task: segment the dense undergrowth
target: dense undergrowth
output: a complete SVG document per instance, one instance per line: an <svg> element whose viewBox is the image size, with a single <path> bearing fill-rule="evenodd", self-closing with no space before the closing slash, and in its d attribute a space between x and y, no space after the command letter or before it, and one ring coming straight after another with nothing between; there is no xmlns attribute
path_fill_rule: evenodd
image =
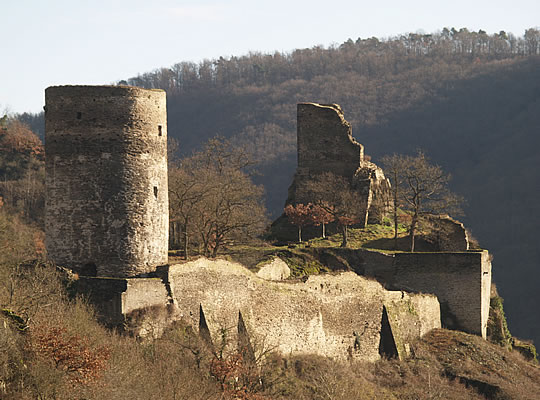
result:
<svg viewBox="0 0 540 400"><path fill-rule="evenodd" d="M268 352L255 364L244 362L240 353L210 353L189 327L179 324L173 326L161 337L140 342L133 338L108 330L96 322L92 309L81 298L69 299L64 288L62 275L51 266L30 266L12 269L3 264L1 272L11 278L17 294L10 299L10 315L2 314L0 342L0 398L21 399L335 399L483 399L479 391L491 398L535 399L540 393L540 369L516 353L471 335L437 329L412 345L413 355L408 361L382 360L373 364L354 362L339 362L311 355L285 357ZM40 302L30 309L26 306L25 293L40 292ZM3 308L7 304L6 290L3 286L1 299Z"/></svg>
<svg viewBox="0 0 540 400"><path fill-rule="evenodd" d="M535 399L540 395L540 369L520 354L470 335L443 330L434 331L412 345L414 356L405 361L383 359L376 363L340 362L311 355L284 357L265 349L256 352L256 360L245 361L240 352L223 350L226 346L210 351L189 326L177 322L160 337L142 341L106 328L97 322L94 312L84 299L70 294L67 275L54 266L40 261L44 250L34 231L19 219L2 211L0 241L4 247L0 254L0 398L5 399L327 399L451 399L498 398ZM289 252L302 265L302 249L290 249L285 246L278 251Z"/></svg>

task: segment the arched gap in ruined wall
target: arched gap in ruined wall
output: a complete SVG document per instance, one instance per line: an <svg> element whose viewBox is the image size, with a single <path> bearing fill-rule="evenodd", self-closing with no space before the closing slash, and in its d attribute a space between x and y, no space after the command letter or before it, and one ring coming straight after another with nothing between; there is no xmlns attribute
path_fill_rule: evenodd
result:
<svg viewBox="0 0 540 400"><path fill-rule="evenodd" d="M241 311L239 311L238 316L238 322L237 326L238 332L238 351L242 356L244 363L255 364L256 360L254 350L252 346L246 326L242 316Z"/></svg>
<svg viewBox="0 0 540 400"><path fill-rule="evenodd" d="M383 306L381 321L380 341L379 346L379 353L381 357L392 358L398 358L398 351L390 325L387 311L385 306Z"/></svg>
<svg viewBox="0 0 540 400"><path fill-rule="evenodd" d="M199 317L199 336L202 341L213 354L214 350L214 347L211 336L210 332L205 316L202 306L202 304L200 304Z"/></svg>

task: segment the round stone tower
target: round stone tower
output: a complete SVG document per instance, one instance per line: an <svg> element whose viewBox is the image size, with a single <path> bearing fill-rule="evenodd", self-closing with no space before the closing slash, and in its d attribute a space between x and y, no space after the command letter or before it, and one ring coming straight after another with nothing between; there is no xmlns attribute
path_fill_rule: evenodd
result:
<svg viewBox="0 0 540 400"><path fill-rule="evenodd" d="M168 239L167 140L166 109L165 91L123 86L57 86L47 88L45 92L46 104L45 109L46 131L45 137L47 188L45 227L47 250L50 260L88 276L129 277L142 276L167 263Z"/></svg>

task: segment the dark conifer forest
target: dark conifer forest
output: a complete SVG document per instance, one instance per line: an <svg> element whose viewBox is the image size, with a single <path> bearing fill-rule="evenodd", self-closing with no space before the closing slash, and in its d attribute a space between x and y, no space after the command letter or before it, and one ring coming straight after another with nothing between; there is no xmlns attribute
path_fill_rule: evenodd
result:
<svg viewBox="0 0 540 400"><path fill-rule="evenodd" d="M339 103L357 138L376 164L385 155L394 153L413 154L420 149L452 175L452 189L467 200L462 220L481 244L493 254L494 279L503 298L512 333L518 337L531 338L540 344L540 314L536 308L540 301L540 252L536 230L540 217L540 31L531 27L520 38L502 31L493 34L445 28L434 34L409 34L387 39L349 39L340 45L299 49L286 53L261 54L257 53L202 61L198 63L182 62L118 82L148 88L159 88L167 90L169 135L179 141L181 155L188 155L213 136L220 135L247 149L258 160L260 175L255 178L265 187L267 207L275 218L281 213L296 165L296 102ZM43 131L39 117L26 114L21 116L39 135Z"/></svg>

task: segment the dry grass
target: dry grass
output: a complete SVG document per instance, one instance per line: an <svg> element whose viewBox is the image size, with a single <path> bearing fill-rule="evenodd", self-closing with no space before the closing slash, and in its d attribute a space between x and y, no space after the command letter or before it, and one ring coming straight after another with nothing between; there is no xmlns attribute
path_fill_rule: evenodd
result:
<svg viewBox="0 0 540 400"><path fill-rule="evenodd" d="M375 364L339 362L316 356L285 357L269 353L254 365L246 367L235 353L215 357L207 351L190 328L177 323L160 337L141 342L106 329L97 322L92 309L83 299L68 297L65 276L49 264L22 264L11 258L3 258L0 264L0 353L0 399L191 399L235 399L252 400L275 399L351 400L378 399L540 399L540 367L524 359L520 354L489 343L476 336L444 330L435 330L413 344L414 355L407 361L381 360ZM22 254L35 255L35 242L29 234L25 242L21 236L17 245Z"/></svg>
<svg viewBox="0 0 540 400"><path fill-rule="evenodd" d="M246 369L239 364L235 354L228 354L217 360L203 348L189 327L177 323L160 338L142 342L107 330L97 323L91 308L81 299L69 299L62 287L62 277L51 265L18 272L19 297L12 298L10 305L15 314L26 306L26 293L40 282L44 296L27 320L28 330L20 332L14 319L3 314L0 331L0 398L27 399L33 398L52 399L216 399L238 398L247 400L264 399L466 399L535 399L540 398L540 368L526 360L519 354L489 343L476 336L445 330L435 330L413 344L413 356L407 361L381 360L375 364L338 362L315 356L283 357L272 353L262 358L255 368ZM92 354L107 354L105 362L85 364L84 368L99 368L91 379L73 379L73 372L66 369L67 362L56 363L50 352L36 352L32 345L33 333L51 327L60 327L68 345L75 336L76 349L88 351ZM6 298L4 290L0 297L5 305Z"/></svg>

